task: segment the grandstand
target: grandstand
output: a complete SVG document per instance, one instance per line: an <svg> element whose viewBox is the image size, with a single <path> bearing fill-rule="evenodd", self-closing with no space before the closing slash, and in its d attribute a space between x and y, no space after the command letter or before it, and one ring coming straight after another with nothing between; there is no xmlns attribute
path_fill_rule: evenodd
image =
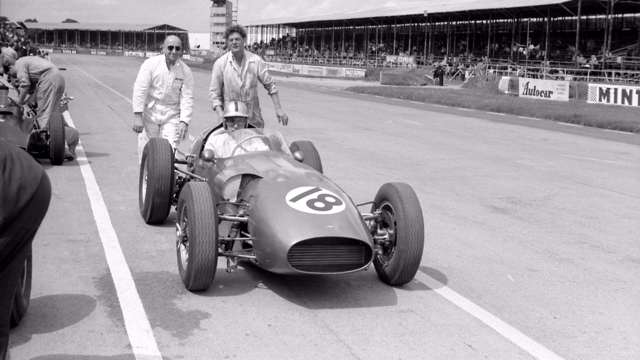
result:
<svg viewBox="0 0 640 360"><path fill-rule="evenodd" d="M115 55L127 52L132 52L144 54L161 51L162 42L167 35L176 35L181 38L185 49L190 49L188 31L168 24L151 25L106 23L25 23L28 40L36 46L56 52L87 53L111 54Z"/></svg>
<svg viewBox="0 0 640 360"><path fill-rule="evenodd" d="M573 74L600 77L633 77L639 79L640 63L640 1L632 0L471 0L454 2L443 0L425 0L367 10L293 18L280 18L248 24L249 42L254 50L273 61L370 67L401 66L423 66L443 61L455 67L482 62L498 70L567 74L567 68ZM604 73L609 70L617 72Z"/></svg>

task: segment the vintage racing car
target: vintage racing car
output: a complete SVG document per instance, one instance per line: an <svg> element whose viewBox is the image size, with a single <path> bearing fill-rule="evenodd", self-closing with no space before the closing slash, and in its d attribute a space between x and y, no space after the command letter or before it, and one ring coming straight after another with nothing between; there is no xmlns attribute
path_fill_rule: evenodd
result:
<svg viewBox="0 0 640 360"><path fill-rule="evenodd" d="M62 165L65 159L65 141L68 140L65 133L66 129L66 117L69 117L68 103L74 98L64 94L59 103L59 105L53 113L48 122L47 128L42 128L36 120L37 106L35 102L35 96L31 96L30 101L23 106L17 106L8 95L11 91L17 94L15 87L9 82L2 80L0 83L0 92L6 93L7 106L12 113L10 121L23 130L26 134L24 142L24 146L28 152L37 158L49 158L52 165ZM74 134L70 136L78 136Z"/></svg>
<svg viewBox="0 0 640 360"><path fill-rule="evenodd" d="M227 271L235 270L239 261L248 261L270 272L286 274L341 274L367 269L372 262L380 279L390 285L403 285L413 279L421 263L424 239L423 215L418 198L410 186L403 183L386 183L380 187L373 201L357 204L337 185L322 173L322 164L315 146L309 141L293 141L289 147L280 133L263 129L244 129L233 132L238 142L230 157L214 158L213 151L204 148L208 137L218 128L205 130L194 142L188 155L175 152L167 140L153 137L143 151L139 180L139 203L141 215L147 224L164 223L172 207L176 206L176 249L179 272L185 287L192 292L206 290L214 279L219 255L227 258ZM259 144L247 152L245 144ZM369 213L358 209L371 204Z"/></svg>

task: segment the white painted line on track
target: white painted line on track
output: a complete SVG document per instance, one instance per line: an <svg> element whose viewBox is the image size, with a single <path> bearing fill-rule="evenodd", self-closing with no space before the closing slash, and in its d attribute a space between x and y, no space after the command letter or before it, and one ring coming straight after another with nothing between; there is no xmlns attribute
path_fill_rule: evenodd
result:
<svg viewBox="0 0 640 360"><path fill-rule="evenodd" d="M572 127L584 127L584 126L580 124L576 124L563 122L558 122L559 125L567 126Z"/></svg>
<svg viewBox="0 0 640 360"><path fill-rule="evenodd" d="M628 135L634 135L634 133L630 132L621 131L619 130L607 129L603 129L603 131L614 133Z"/></svg>
<svg viewBox="0 0 640 360"><path fill-rule="evenodd" d="M136 360L163 360L158 348L157 343L127 263L121 248L120 243L110 218L107 208L82 144L81 140L76 149L77 159L85 185L94 217L109 269L116 291L123 316L125 328ZM69 118L69 125L75 127L73 121Z"/></svg>
<svg viewBox="0 0 640 360"><path fill-rule="evenodd" d="M476 110L467 108L459 107L457 108L455 108L462 111L471 112L478 111Z"/></svg>
<svg viewBox="0 0 640 360"><path fill-rule="evenodd" d="M76 69L83 73L83 74L91 79L100 85L109 90L113 93L121 98L130 104L132 103L130 99L116 90L101 81L85 71L79 67L76 67Z"/></svg>
<svg viewBox="0 0 640 360"><path fill-rule="evenodd" d="M110 91L125 101L130 104L132 104L132 100L127 97L111 87L93 76L85 71L79 67L76 66L76 69L83 73L83 74ZM188 134L188 139L192 142L196 139L190 134Z"/></svg>
<svg viewBox="0 0 640 360"><path fill-rule="evenodd" d="M561 156L568 158L580 160L585 160L610 164L621 164L621 162L613 160L604 159L600 159L596 158L579 156L568 154L562 154Z"/></svg>
<svg viewBox="0 0 640 360"><path fill-rule="evenodd" d="M563 358L541 344L530 338L518 330L472 302L448 287L439 281L426 274L419 272L416 277L435 292L450 302L477 319L537 359L554 360L564 360Z"/></svg>
<svg viewBox="0 0 640 360"><path fill-rule="evenodd" d="M444 108L449 108L451 107L443 105L437 104L429 104L435 107Z"/></svg>
<svg viewBox="0 0 640 360"><path fill-rule="evenodd" d="M485 113L493 115L503 116L507 116L506 115L505 113L501 113L495 112L486 111Z"/></svg>
<svg viewBox="0 0 640 360"><path fill-rule="evenodd" d="M523 116L516 116L519 118L528 120L532 120L539 121L544 120L542 119L533 117Z"/></svg>

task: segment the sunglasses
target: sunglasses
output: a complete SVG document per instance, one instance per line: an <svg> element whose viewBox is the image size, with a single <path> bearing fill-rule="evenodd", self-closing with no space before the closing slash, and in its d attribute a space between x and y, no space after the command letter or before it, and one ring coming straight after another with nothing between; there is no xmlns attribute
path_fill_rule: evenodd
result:
<svg viewBox="0 0 640 360"><path fill-rule="evenodd" d="M171 45L167 46L167 48L168 51L173 51L175 50L177 52L181 51L181 47L180 46L176 46Z"/></svg>

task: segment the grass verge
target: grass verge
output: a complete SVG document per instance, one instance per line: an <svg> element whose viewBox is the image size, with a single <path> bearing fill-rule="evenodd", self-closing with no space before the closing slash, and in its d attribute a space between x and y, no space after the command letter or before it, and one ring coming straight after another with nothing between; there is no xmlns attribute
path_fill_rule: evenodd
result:
<svg viewBox="0 0 640 360"><path fill-rule="evenodd" d="M563 122L595 127L629 132L640 133L640 109L602 105L588 104L582 100L571 100L567 102L546 101L522 98L499 94L496 87L495 92L485 88L455 89L447 89L388 86L371 86L367 87L350 87L345 90L353 92L430 103L517 115L547 119Z"/></svg>

